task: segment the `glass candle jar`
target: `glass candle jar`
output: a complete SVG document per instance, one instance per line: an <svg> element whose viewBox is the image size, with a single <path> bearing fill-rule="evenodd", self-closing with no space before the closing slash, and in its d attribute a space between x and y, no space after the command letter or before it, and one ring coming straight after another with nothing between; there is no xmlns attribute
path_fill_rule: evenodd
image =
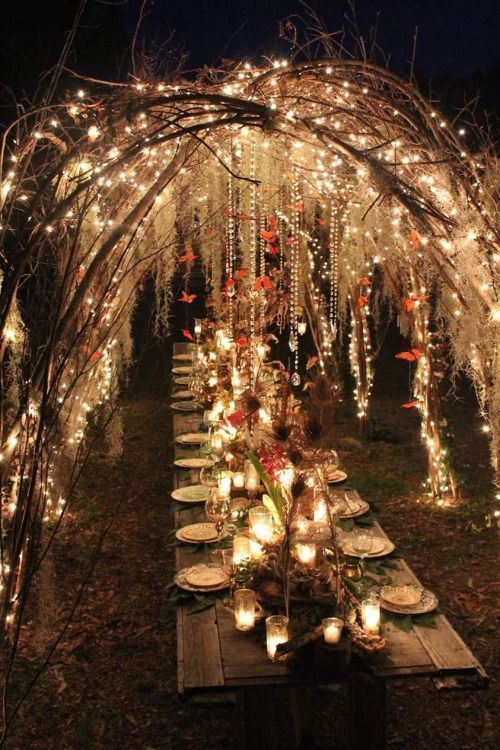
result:
<svg viewBox="0 0 500 750"><path fill-rule="evenodd" d="M236 624L236 630L245 631L252 629L255 624L256 595L253 590L247 588L235 589L234 596L235 626Z"/></svg>
<svg viewBox="0 0 500 750"><path fill-rule="evenodd" d="M244 488L245 484L245 477L243 472L235 472L232 478L233 484L236 489L240 489Z"/></svg>
<svg viewBox="0 0 500 750"><path fill-rule="evenodd" d="M247 562L251 556L251 541L246 535L235 535L233 542L233 557L234 565L241 565Z"/></svg>
<svg viewBox="0 0 500 750"><path fill-rule="evenodd" d="M273 520L271 512L263 506L256 506L249 509L249 514L248 514L250 530L258 542L263 543L269 542L272 538L273 534Z"/></svg>
<svg viewBox="0 0 500 750"><path fill-rule="evenodd" d="M281 615L275 615L266 618L266 636L267 652L269 659L274 660L276 655L276 649L279 644L284 643L288 641L288 630L289 618Z"/></svg>
<svg viewBox="0 0 500 750"><path fill-rule="evenodd" d="M340 642L344 623L342 619L334 617L323 618L322 622L324 638L325 642L329 644L336 644Z"/></svg>
<svg viewBox="0 0 500 750"><path fill-rule="evenodd" d="M366 633L377 635L379 634L380 624L380 603L375 597L369 597L361 602L362 626Z"/></svg>
<svg viewBox="0 0 500 750"><path fill-rule="evenodd" d="M317 549L315 544L307 543L297 543L295 546L295 553L297 560L308 567L314 567L316 563Z"/></svg>

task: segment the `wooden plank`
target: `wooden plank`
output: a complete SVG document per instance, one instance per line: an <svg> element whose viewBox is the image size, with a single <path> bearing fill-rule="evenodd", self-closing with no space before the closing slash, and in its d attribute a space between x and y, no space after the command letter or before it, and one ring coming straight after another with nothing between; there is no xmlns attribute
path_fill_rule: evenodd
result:
<svg viewBox="0 0 500 750"><path fill-rule="evenodd" d="M223 673L221 655L214 607L188 615L186 605L178 605L178 616L182 618L183 656L183 692L195 689L206 689L224 686L225 682Z"/></svg>

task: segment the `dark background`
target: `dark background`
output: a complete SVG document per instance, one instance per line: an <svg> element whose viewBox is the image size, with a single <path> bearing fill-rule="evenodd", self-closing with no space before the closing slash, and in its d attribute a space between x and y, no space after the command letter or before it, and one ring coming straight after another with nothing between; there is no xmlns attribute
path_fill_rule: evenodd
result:
<svg viewBox="0 0 500 750"><path fill-rule="evenodd" d="M438 92L445 108L460 106L480 92L482 109L499 112L500 47L499 43L500 5L499 0L357 0L355 7L358 31L367 42L376 26L376 41L389 59L391 68L403 74L409 74L415 28L418 27L415 69L421 88ZM172 69L180 57L185 58L185 67L194 68L214 64L222 58L260 60L263 55L287 55L290 46L278 39L278 21L290 15L299 27L301 17L307 23L308 9L297 0L148 0L137 47L152 50L164 45L158 57L160 74ZM57 60L81 0L40 0L35 6L19 0L2 0L0 12L0 82L13 90L18 98L24 93L32 99L44 74ZM82 73L99 78L126 80L130 69L130 45L142 0L87 0L74 49L67 64ZM345 30L346 45L353 47L354 27L349 3L345 0L310 0L310 5L324 21L330 31ZM9 97L4 90L4 108ZM62 88L70 83L63 79Z"/></svg>

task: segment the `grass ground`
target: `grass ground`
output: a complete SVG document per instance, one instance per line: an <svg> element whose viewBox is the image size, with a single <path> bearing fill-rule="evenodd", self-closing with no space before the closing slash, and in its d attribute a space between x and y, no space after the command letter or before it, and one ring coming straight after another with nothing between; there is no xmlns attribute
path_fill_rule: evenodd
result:
<svg viewBox="0 0 500 750"><path fill-rule="evenodd" d="M37 622L43 621L47 638L63 620L91 563L101 528L112 521L98 561L73 620L46 670L21 708L5 747L9 750L212 750L242 746L241 716L233 705L204 707L183 703L177 696L174 614L164 608L164 586L172 571L171 520L169 509L171 431L169 426L167 364L165 356L149 356L125 401L125 451L119 460L111 462L104 449L96 452L89 464L67 522L50 559L58 585L45 584L44 600L26 627L19 661L14 674L13 695L19 695L43 657L44 642L34 637ZM407 399L405 365L394 362L389 351L380 370L373 397L374 434L382 439L359 442L349 404L339 408L337 445L352 484L378 506L382 524L424 583L437 593L443 610L494 679L489 691L439 693L428 680L391 683L388 692L388 750L496 750L500 743L497 721L500 699L495 680L499 673L498 642L495 629L498 612L498 530L484 523L490 497L487 449L468 397L447 409L455 432L456 462L466 480L464 502L457 508L438 508L421 501L421 483L425 476L425 457L419 442L417 417L399 408ZM331 748L342 703L341 694L313 693L310 698L315 736L306 747Z"/></svg>

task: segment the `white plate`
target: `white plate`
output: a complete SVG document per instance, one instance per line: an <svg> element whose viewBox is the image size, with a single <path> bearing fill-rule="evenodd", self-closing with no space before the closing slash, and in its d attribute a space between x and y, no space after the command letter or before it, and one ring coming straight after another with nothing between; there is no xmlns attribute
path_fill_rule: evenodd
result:
<svg viewBox="0 0 500 750"><path fill-rule="evenodd" d="M188 376L180 376L174 379L174 384L177 385L188 385L190 381L190 377Z"/></svg>
<svg viewBox="0 0 500 750"><path fill-rule="evenodd" d="M172 369L172 373L176 374L185 375L189 375L192 371L192 367L188 366L177 366L173 368Z"/></svg>
<svg viewBox="0 0 500 750"><path fill-rule="evenodd" d="M176 538L184 542L198 544L208 542L215 542L219 540L220 536L217 531L215 523L206 522L205 522L191 524L180 528L176 531Z"/></svg>
<svg viewBox="0 0 500 750"><path fill-rule="evenodd" d="M189 568L185 568L177 572L174 578L175 583L181 588L191 592L200 592L209 593L215 591L222 590L228 587L230 582L228 576L218 585L206 586L202 586L191 583L185 578L188 576L191 582L193 573L196 579L196 572L201 573L200 569L207 569L212 568L221 571L220 566L205 564L200 564Z"/></svg>
<svg viewBox="0 0 500 750"><path fill-rule="evenodd" d="M198 411L202 408L197 402L191 401L180 401L178 402L173 402L170 404L170 408L177 411L191 412Z"/></svg>
<svg viewBox="0 0 500 750"><path fill-rule="evenodd" d="M188 353L178 353L180 354L175 354L173 355L173 359L180 361L191 361L192 359L192 355Z"/></svg>
<svg viewBox="0 0 500 750"><path fill-rule="evenodd" d="M190 457L188 458L184 458L178 459L174 461L174 465L186 469L199 469L213 466L214 462L213 460L201 457Z"/></svg>
<svg viewBox="0 0 500 750"><path fill-rule="evenodd" d="M361 499L350 497L348 503L346 500L347 508L340 516L341 519L345 519L354 518L363 515L368 512L370 508L369 504L365 501Z"/></svg>
<svg viewBox="0 0 500 750"><path fill-rule="evenodd" d="M200 485L190 485L178 488L171 493L171 498L179 502L192 503L206 502L210 493L210 488Z"/></svg>
<svg viewBox="0 0 500 750"><path fill-rule="evenodd" d="M205 432L194 432L190 433L185 433L178 435L175 439L176 442L183 445L201 445L208 441L209 435Z"/></svg>
<svg viewBox="0 0 500 750"><path fill-rule="evenodd" d="M337 470L327 476L327 483L330 484L338 483L342 482L346 480L348 475L344 472L340 470Z"/></svg>
<svg viewBox="0 0 500 750"><path fill-rule="evenodd" d="M420 587L416 587L421 591L421 596L420 600L417 604L410 606L400 606L387 602L383 597L383 586L380 592L380 607L388 611L398 614L414 615L427 613L432 611L438 607L438 599L434 593L426 589Z"/></svg>
<svg viewBox="0 0 500 750"><path fill-rule="evenodd" d="M381 538L382 546L377 547L372 551L371 551L364 557L369 558L375 558L384 556L389 554L394 551L395 545L389 540ZM359 553L355 552L349 543L349 539L346 539L343 544L343 550L345 554L351 557L360 557Z"/></svg>
<svg viewBox="0 0 500 750"><path fill-rule="evenodd" d="M172 393L172 397L176 399L192 399L193 395L192 391L188 389L186 389L182 390L176 391Z"/></svg>

